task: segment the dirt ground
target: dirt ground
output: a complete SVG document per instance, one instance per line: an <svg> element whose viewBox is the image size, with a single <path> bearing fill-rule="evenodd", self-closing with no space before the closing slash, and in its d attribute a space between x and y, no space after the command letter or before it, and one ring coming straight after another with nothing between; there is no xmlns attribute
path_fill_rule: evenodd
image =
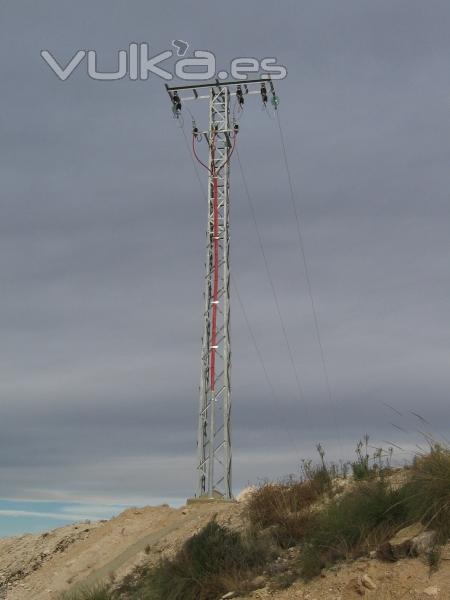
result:
<svg viewBox="0 0 450 600"><path fill-rule="evenodd" d="M0 540L0 598L7 600L55 600L60 592L107 579L118 580L145 561L156 562L161 555L170 555L189 537L201 528L216 514L219 522L238 528L242 522L243 503L219 503L214 504L198 504L177 509L166 506L130 509L109 521L96 523L83 523L60 528L41 535L28 535ZM430 576L429 567L420 559L408 559L390 563L367 558L333 568L309 584L298 582L286 590L270 591L268 587L252 592L244 600L353 600L364 597L370 600L426 600L430 598L450 600L450 545L444 549L440 569ZM366 586L363 582L368 576L375 589Z"/></svg>
<svg viewBox="0 0 450 600"><path fill-rule="evenodd" d="M219 522L233 525L240 517L241 506L236 503L212 504L203 504L176 509L166 506L127 510L109 521L91 524L70 525L42 535L30 535L0 540L0 598L7 600L53 600L63 591L76 588L78 584L89 585L108 578L121 578L143 561L156 561L162 554L171 555L187 538L200 529L217 513Z"/></svg>
<svg viewBox="0 0 450 600"><path fill-rule="evenodd" d="M382 562L376 559L363 559L347 564L341 565L326 572L322 576L307 584L298 582L284 591L270 592L266 589L256 591L244 598L255 600L327 600L355 600L363 598L370 600L429 600L433 598L440 600L450 600L450 545L444 549L442 561L438 571L430 575L429 568L422 559L406 559L393 563ZM365 575L377 586L372 590L366 588L362 582Z"/></svg>

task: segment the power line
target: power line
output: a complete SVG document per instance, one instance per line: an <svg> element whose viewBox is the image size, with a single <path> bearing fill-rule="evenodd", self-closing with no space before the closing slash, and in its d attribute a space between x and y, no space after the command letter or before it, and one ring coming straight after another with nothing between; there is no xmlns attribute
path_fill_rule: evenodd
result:
<svg viewBox="0 0 450 600"><path fill-rule="evenodd" d="M232 275L231 278L235 293L242 312L254 347L267 383L269 389L273 398L282 410L281 402L272 383L261 352L251 325L248 316L246 309L241 297L235 280ZM283 412L277 413L295 451L300 453L300 449L298 448L290 429L287 425Z"/></svg>
<svg viewBox="0 0 450 600"><path fill-rule="evenodd" d="M264 246L262 236L260 231L252 198L249 191L246 177L244 173L243 167L238 150L236 150L237 158L247 200L256 232L259 246L263 260L268 280L270 285L275 306L288 353L290 358L290 362L293 370L298 391L300 401L304 404L306 409L307 419L310 425L310 418L308 406L306 402L297 367L294 358L292 349L287 332L276 289L271 273Z"/></svg>
<svg viewBox="0 0 450 600"><path fill-rule="evenodd" d="M342 438L336 415L336 403L332 393L328 370L319 323L318 314L315 303L309 271L299 214L296 201L291 173L288 160L284 134L281 122L278 108L275 112L280 138L283 158L287 176L290 193L290 197L295 218L300 254L304 269L308 293L312 310L315 330L319 348L324 377L329 401L332 409L334 425L338 434L342 454Z"/></svg>

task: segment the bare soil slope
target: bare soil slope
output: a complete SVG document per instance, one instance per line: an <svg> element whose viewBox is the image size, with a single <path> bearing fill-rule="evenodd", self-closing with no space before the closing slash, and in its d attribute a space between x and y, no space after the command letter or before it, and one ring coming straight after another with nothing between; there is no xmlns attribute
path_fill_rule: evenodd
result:
<svg viewBox="0 0 450 600"><path fill-rule="evenodd" d="M273 592L266 588L254 592L246 597L236 598L235 600L310 600L357 600L363 598L370 600L428 600L432 599L443 600L450 600L450 545L444 549L441 565L437 572L430 574L430 569L422 559L403 559L393 563L382 562L376 559L362 559L334 567L308 584L299 581L286 590ZM364 581L368 576L374 585L374 589L364 586Z"/></svg>
<svg viewBox="0 0 450 600"><path fill-rule="evenodd" d="M63 591L74 589L78 585L92 584L107 578L121 578L143 561L155 561L163 554L171 555L187 538L200 529L216 514L221 523L237 524L240 520L241 506L236 503L219 503L215 504L197 504L187 508L174 509L167 506L130 509L107 522L67 526L42 535L30 535L0 540L0 597L9 600L53 600Z"/></svg>
<svg viewBox="0 0 450 600"><path fill-rule="evenodd" d="M72 525L40 535L28 535L0 540L0 598L7 600L55 600L61 592L86 584L91 584L106 579L120 580L142 562L156 562L160 556L173 554L187 538L200 529L215 515L220 523L239 528L242 522L243 503L218 503L214 504L201 504L175 509L165 506L130 509L107 522ZM309 584L298 582L288 589L275 591L269 585L246 596L244 600L302 600L354 600L362 597L374 600L426 600L430 598L450 600L450 545L444 549L440 569L432 575L423 559L407 559L392 563L367 558L334 567ZM365 586L362 580L368 576L376 589Z"/></svg>

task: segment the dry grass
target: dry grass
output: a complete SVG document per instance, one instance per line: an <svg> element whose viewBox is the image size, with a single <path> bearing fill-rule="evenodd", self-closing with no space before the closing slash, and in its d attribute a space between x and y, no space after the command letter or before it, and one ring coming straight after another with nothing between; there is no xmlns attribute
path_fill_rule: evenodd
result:
<svg viewBox="0 0 450 600"><path fill-rule="evenodd" d="M231 530L218 524L213 520L198 533L187 540L174 558L162 560L156 567L141 568L137 576L126 581L118 591L118 597L133 600L204 600L216 600L231 589L244 593L251 590L251 581L257 573L262 571L267 562L271 559L273 551L262 536L256 536L250 533L246 535Z"/></svg>
<svg viewBox="0 0 450 600"><path fill-rule="evenodd" d="M310 507L320 498L320 492L317 486L311 481L303 481L299 482L291 481L286 483L264 483L251 497L247 507L247 516L252 527L265 529L269 528L278 545L282 547L288 547L303 538L309 526L310 518Z"/></svg>
<svg viewBox="0 0 450 600"><path fill-rule="evenodd" d="M450 450L436 444L431 447L430 453L416 458L411 468L409 481L405 487L407 494L407 502L411 518L419 520L426 526L437 531L443 543L450 538Z"/></svg>
<svg viewBox="0 0 450 600"><path fill-rule="evenodd" d="M76 595L65 596L62 600L115 600L119 598L134 600L215 600L231 589L244 594L252 591L252 579L263 571L272 575L270 585L277 589L290 586L298 575L307 580L319 574L322 569L340 560L356 557L378 547L404 526L418 520L440 533L439 543L450 539L450 450L434 444L429 454L416 458L405 474L390 478L390 466L382 463L381 453L377 454L379 462L360 478L356 478L341 494L335 495L336 484L343 481L342 474L326 466L321 452L321 466L316 468L304 462L304 479L263 484L249 498L246 513L249 526L246 532L239 533L220 526L214 521L188 540L172 560L164 560L156 567L143 567L115 593L105 588L83 591ZM272 573L273 559L280 549L298 545L298 559L291 560L286 571ZM439 568L440 553L438 545L429 556L430 569ZM361 451L358 463L362 468L368 465L367 454Z"/></svg>
<svg viewBox="0 0 450 600"><path fill-rule="evenodd" d="M391 537L408 519L404 499L403 489L393 490L385 480L358 482L355 487L326 505L323 510L315 514L307 536L304 541L305 545L300 557L301 574L306 580L319 574L322 568L329 566L339 560L356 557L377 546Z"/></svg>
<svg viewBox="0 0 450 600"><path fill-rule="evenodd" d="M59 600L119 600L119 597L114 594L107 585L99 585L89 588L84 588L73 592L69 592L62 594L59 598Z"/></svg>

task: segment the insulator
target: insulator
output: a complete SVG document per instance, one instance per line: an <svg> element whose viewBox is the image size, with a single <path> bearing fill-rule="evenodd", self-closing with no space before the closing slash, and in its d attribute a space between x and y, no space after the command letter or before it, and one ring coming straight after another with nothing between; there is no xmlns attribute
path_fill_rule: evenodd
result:
<svg viewBox="0 0 450 600"><path fill-rule="evenodd" d="M244 102L244 99L242 89L240 85L238 85L237 88L236 92L236 96L240 105L243 106Z"/></svg>
<svg viewBox="0 0 450 600"><path fill-rule="evenodd" d="M261 86L261 95L263 103L264 104L266 104L268 100L267 91L265 84L263 83Z"/></svg>
<svg viewBox="0 0 450 600"><path fill-rule="evenodd" d="M176 111L180 111L182 107L181 99L180 98L177 91L175 91L173 95L173 103Z"/></svg>

